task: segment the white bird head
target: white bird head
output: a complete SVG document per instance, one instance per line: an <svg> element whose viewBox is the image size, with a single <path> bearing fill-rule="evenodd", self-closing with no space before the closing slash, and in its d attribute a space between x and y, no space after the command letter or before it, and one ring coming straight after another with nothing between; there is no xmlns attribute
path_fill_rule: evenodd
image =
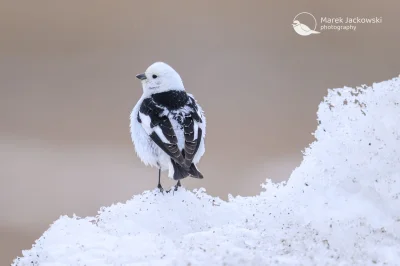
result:
<svg viewBox="0 0 400 266"><path fill-rule="evenodd" d="M172 67L165 63L161 62L156 62L147 68L146 72L135 77L142 81L143 93L146 95L151 95L151 94L163 92L171 90L185 90L182 80L180 76Z"/></svg>
<svg viewBox="0 0 400 266"><path fill-rule="evenodd" d="M294 20L292 25L295 27L296 26L300 25L300 22L298 20Z"/></svg>

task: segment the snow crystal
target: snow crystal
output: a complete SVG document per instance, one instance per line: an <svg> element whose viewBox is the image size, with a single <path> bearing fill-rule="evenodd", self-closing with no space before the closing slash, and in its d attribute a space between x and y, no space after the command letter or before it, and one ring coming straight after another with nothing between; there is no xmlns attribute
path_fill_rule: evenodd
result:
<svg viewBox="0 0 400 266"><path fill-rule="evenodd" d="M346 88L329 90L317 113L319 125L314 134L316 139L305 151L301 165L293 171L288 181L276 184L269 180L262 185L265 191L254 197L230 197L228 202L207 195L204 189L189 191L182 188L177 192L163 195L154 190L137 195L125 203L101 208L97 216L84 218L62 216L38 239L31 249L23 252L23 256L14 260L12 265L240 265L400 265L400 77L374 84L370 87Z"/></svg>

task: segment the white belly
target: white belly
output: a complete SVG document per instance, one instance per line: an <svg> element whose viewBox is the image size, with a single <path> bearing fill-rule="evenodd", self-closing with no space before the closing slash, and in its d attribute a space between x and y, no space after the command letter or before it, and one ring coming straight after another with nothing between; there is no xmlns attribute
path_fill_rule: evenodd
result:
<svg viewBox="0 0 400 266"><path fill-rule="evenodd" d="M153 167L161 167L162 171L168 169L168 164L169 156L158 147L151 139L137 119L138 114L140 107L142 101L140 100L133 109L131 113L130 120L130 126L131 136L136 152L138 156L145 165L149 165Z"/></svg>

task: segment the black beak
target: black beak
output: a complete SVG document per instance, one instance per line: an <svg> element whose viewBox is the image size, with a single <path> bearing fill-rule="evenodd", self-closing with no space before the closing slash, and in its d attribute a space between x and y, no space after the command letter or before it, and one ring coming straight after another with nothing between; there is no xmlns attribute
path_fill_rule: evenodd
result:
<svg viewBox="0 0 400 266"><path fill-rule="evenodd" d="M140 74L136 75L136 78L140 80L144 80L147 79L146 75L144 74Z"/></svg>

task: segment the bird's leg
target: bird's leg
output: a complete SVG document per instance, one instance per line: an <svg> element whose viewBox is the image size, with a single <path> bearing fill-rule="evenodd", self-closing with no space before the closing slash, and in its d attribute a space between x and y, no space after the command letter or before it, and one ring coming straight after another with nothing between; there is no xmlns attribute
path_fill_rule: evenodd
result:
<svg viewBox="0 0 400 266"><path fill-rule="evenodd" d="M175 191L176 192L178 189L178 187L181 187L181 184L179 179L178 181L174 188L173 195Z"/></svg>
<svg viewBox="0 0 400 266"><path fill-rule="evenodd" d="M161 175L161 168L159 168L158 182L158 186L157 187L160 191L162 194L164 190L162 186L161 185L160 179Z"/></svg>
<svg viewBox="0 0 400 266"><path fill-rule="evenodd" d="M176 183L174 191L177 191L179 186L180 188L181 186L180 180L178 180L177 185Z"/></svg>
<svg viewBox="0 0 400 266"><path fill-rule="evenodd" d="M179 186L180 188L181 186L180 180L179 179L177 183L174 187L174 188L173 192L177 191ZM170 189L165 192L169 193L172 189Z"/></svg>

